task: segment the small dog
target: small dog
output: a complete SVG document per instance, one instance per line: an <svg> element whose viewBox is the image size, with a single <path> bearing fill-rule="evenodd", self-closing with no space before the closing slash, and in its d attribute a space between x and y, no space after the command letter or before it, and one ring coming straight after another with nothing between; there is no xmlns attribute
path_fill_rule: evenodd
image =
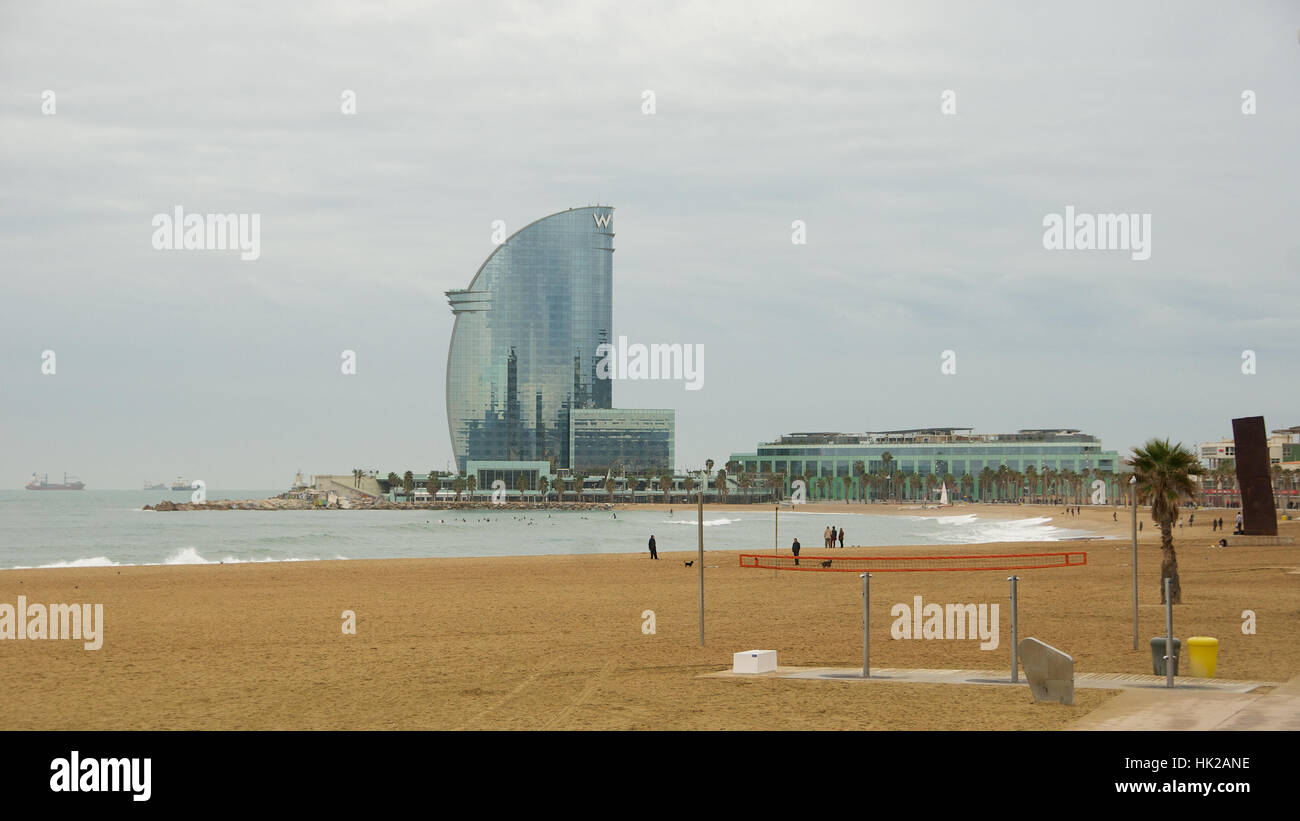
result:
<svg viewBox="0 0 1300 821"><path fill-rule="evenodd" d="M821 562L821 567L825 568L829 568L832 564L832 560L827 560Z"/></svg>
<svg viewBox="0 0 1300 821"><path fill-rule="evenodd" d="M684 566L687 567L692 567L693 565L693 560L689 561L684 562Z"/></svg>

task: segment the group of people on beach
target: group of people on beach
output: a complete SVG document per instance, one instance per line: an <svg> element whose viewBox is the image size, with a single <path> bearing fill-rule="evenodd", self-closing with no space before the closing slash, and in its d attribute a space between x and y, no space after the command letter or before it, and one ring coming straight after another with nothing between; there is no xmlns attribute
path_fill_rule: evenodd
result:
<svg viewBox="0 0 1300 821"><path fill-rule="evenodd" d="M844 532L842 528L837 532L835 526L829 526L824 531L825 548L832 548L836 547L836 542L838 539L838 547L844 548Z"/></svg>

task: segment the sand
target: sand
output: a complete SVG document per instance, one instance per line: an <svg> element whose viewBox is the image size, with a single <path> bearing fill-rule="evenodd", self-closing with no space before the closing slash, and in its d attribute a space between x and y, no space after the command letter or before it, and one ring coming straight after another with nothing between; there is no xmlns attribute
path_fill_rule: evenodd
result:
<svg viewBox="0 0 1300 821"><path fill-rule="evenodd" d="M855 573L779 573L739 568L735 552L708 552L706 564L706 648L698 647L696 569L682 566L694 553L600 555L475 559L369 560L259 564L0 571L0 601L87 602L104 604L105 636L102 650L88 651L77 641L0 641L0 727L7 729L252 729L280 728L529 729L1063 729L1108 701L1115 691L1079 690L1075 707L1033 704L1024 688L698 678L699 674L730 668L732 652L757 648L778 650L781 665L860 665L860 581ZM1175 608L1175 634L1216 636L1220 642L1218 677L1282 682L1300 673L1300 547L1210 548L1209 511L1194 529L1176 532L1185 604ZM1087 567L1020 571L1020 630L1074 655L1078 672L1151 673L1147 639L1164 631L1158 588L1158 531L1147 522L1140 547L1141 646L1132 650L1128 543L1085 541L983 545L953 550L989 552L1083 549L1089 554ZM877 574L872 580L873 666L997 669L1009 665L1006 572ZM999 649L982 652L975 641L891 640L889 608L918 594L935 603L1002 603ZM996 516L1048 515L1064 526L1127 533L1126 522L1112 523L1110 508L1062 518L1059 508L968 506L951 512ZM935 547L837 549L833 555L880 555L935 551ZM1243 609L1257 613L1257 635L1242 634ZM356 611L357 635L341 632L343 610ZM656 633L643 633L643 611L654 610ZM1282 522L1282 534L1300 538L1300 523ZM832 508L862 513L863 505Z"/></svg>

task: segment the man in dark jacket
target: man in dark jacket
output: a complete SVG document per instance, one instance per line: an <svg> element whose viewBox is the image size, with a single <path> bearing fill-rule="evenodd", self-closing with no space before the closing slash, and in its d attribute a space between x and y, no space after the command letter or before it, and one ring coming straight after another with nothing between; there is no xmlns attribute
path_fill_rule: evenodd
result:
<svg viewBox="0 0 1300 821"><path fill-rule="evenodd" d="M791 549L794 556L794 565L799 567L799 559L798 559L801 547L801 546L796 536L793 542Z"/></svg>
<svg viewBox="0 0 1300 821"><path fill-rule="evenodd" d="M656 542L654 537L652 534L649 540L649 549L652 559L658 559L657 552Z"/></svg>

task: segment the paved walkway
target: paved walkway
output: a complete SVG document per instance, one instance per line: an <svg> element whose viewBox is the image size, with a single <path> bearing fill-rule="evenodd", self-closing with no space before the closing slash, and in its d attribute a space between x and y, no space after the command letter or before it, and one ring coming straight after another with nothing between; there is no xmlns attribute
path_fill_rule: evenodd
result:
<svg viewBox="0 0 1300 821"><path fill-rule="evenodd" d="M1174 689L1167 688L1164 676L1125 674L1085 673L1074 676L1076 689L1117 689L1125 691L1072 725L1073 730L1300 730L1300 675L1281 685L1266 682L1176 677ZM1010 682L1009 670L974 670L894 668L872 668L870 678L861 678L861 668L818 668L778 667L774 672L757 675L738 674L729 670L701 675L714 678L775 678L840 681L863 684L918 683L1018 686L1028 688L1022 674L1017 685ZM1258 688L1271 688L1271 692L1257 693Z"/></svg>
<svg viewBox="0 0 1300 821"><path fill-rule="evenodd" d="M1300 730L1300 675L1266 694L1193 691L1156 692L1152 691L1126 691L1074 724L1070 729L1085 730Z"/></svg>
<svg viewBox="0 0 1300 821"><path fill-rule="evenodd" d="M816 668L778 667L776 671L759 675L765 677L845 681L863 683L937 683L1014 686L1028 687L1022 672L1018 684L1012 685L1009 669L985 670L899 668L871 668L871 678L861 678L861 668ZM1159 690L1168 693L1165 676L1103 673L1075 674L1075 688L1081 689ZM1176 677L1174 690L1180 692L1202 692L1240 694L1249 693L1262 686L1273 686L1266 682ZM704 675L701 677L735 678L754 678L754 674L738 674L728 670Z"/></svg>

